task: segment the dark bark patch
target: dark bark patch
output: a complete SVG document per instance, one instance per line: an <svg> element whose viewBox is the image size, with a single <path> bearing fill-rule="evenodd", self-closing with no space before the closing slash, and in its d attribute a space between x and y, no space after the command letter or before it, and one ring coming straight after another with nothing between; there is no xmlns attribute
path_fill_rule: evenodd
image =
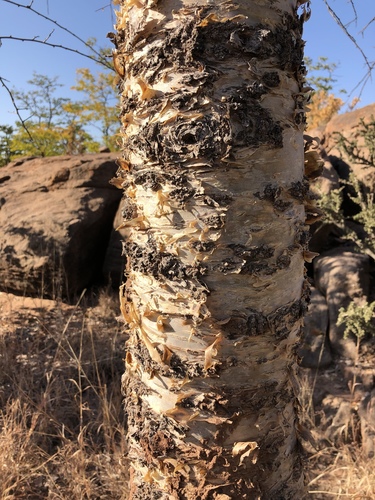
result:
<svg viewBox="0 0 375 500"><path fill-rule="evenodd" d="M301 33L301 23L292 16L286 14L283 19L283 23L272 30L267 26L260 24L256 26L249 26L245 24L240 24L229 20L223 23L209 23L204 26L199 27L193 53L194 58L200 58L213 64L229 58L256 58L262 60L270 58L276 58L276 63L282 69L297 71L302 62L303 56L303 43L294 32Z"/></svg>
<svg viewBox="0 0 375 500"><path fill-rule="evenodd" d="M173 372L171 374L177 378L184 379L186 376L186 367L182 361L180 357L173 353L169 362L169 372Z"/></svg>
<svg viewBox="0 0 375 500"><path fill-rule="evenodd" d="M264 189L263 193L258 192L254 193L254 196L261 200L266 200L271 202L274 203L276 199L280 194L281 192L281 188L277 186L274 186L270 184L267 184Z"/></svg>
<svg viewBox="0 0 375 500"><path fill-rule="evenodd" d="M219 266L218 270L225 273L235 271L241 274L261 275L270 275L277 271L274 265L269 265L265 260L274 256L274 249L266 245L264 245L249 247L239 244L229 244L228 247L232 249L234 254L237 259L228 258L223 260Z"/></svg>
<svg viewBox="0 0 375 500"><path fill-rule="evenodd" d="M300 245L303 249L306 249L311 238L311 235L308 229L305 229L305 226L301 226L303 227L297 229L295 236L295 243L296 245Z"/></svg>
<svg viewBox="0 0 375 500"><path fill-rule="evenodd" d="M184 280L187 288L198 294L202 293L197 288L190 280L201 276L204 272L204 268L198 265L194 266L185 266L176 256L166 252L159 252L154 241L150 238L148 247L142 247L134 242L128 242L124 243L124 253L128 258L128 262L131 266L133 270L141 273L150 275L157 279L163 278L173 281L179 281Z"/></svg>
<svg viewBox="0 0 375 500"><path fill-rule="evenodd" d="M125 198L122 205L121 209L121 213L124 220L130 220L136 217L137 215L137 207L135 203L130 199L129 198Z"/></svg>
<svg viewBox="0 0 375 500"><path fill-rule="evenodd" d="M227 207L233 200L233 198L229 195L225 193L222 193L218 192L214 193L210 192L209 196L204 196L203 200L205 204L212 207L216 207L218 206L223 207Z"/></svg>
<svg viewBox="0 0 375 500"><path fill-rule="evenodd" d="M231 248L236 256L243 258L248 261L253 261L266 259L272 257L274 254L274 249L266 245L264 245L249 247L239 244L229 244L228 247Z"/></svg>
<svg viewBox="0 0 375 500"><path fill-rule="evenodd" d="M306 298L302 296L302 298L279 308L270 315L268 317L269 324L271 325L275 335L280 340L287 337L295 323L307 312L307 303Z"/></svg>
<svg viewBox="0 0 375 500"><path fill-rule="evenodd" d="M222 326L223 330L229 339L232 340L242 337L255 336L264 334L269 328L267 318L260 312L250 308L243 314L233 314L228 322Z"/></svg>
<svg viewBox="0 0 375 500"><path fill-rule="evenodd" d="M270 71L272 72L265 72L262 76L262 81L265 86L269 88L274 88L279 86L280 84L280 78L278 72L274 71Z"/></svg>
<svg viewBox="0 0 375 500"><path fill-rule="evenodd" d="M188 187L178 187L173 190L169 193L169 197L177 201L182 204L184 204L187 200L191 198L196 194L196 190L192 188Z"/></svg>
<svg viewBox="0 0 375 500"><path fill-rule="evenodd" d="M180 118L174 122L165 126L160 123L156 123L148 124L141 128L136 136L131 137L124 147L129 150L141 150L151 160L161 162L165 164L172 163L176 164L181 162L181 158L189 159L204 158L209 162L223 157L229 152L231 141L231 135L229 121L225 112L219 109L217 113L213 112L205 115L198 119L192 120Z"/></svg>
<svg viewBox="0 0 375 500"><path fill-rule="evenodd" d="M289 267L291 262L291 257L288 252L283 252L277 259L276 264L279 269L285 269Z"/></svg>
<svg viewBox="0 0 375 500"><path fill-rule="evenodd" d="M277 199L274 203L273 205L276 211L283 212L285 211L291 207L293 203L290 201L283 200L279 199Z"/></svg>
<svg viewBox="0 0 375 500"><path fill-rule="evenodd" d="M288 190L288 193L294 198L298 200L302 201L308 198L309 190L309 184L307 180L302 181L294 182L293 182Z"/></svg>
<svg viewBox="0 0 375 500"><path fill-rule="evenodd" d="M290 201L282 198L283 192L282 188L269 184L265 186L263 193L259 192L254 193L254 196L261 200L266 200L273 204L274 209L280 212L284 212L285 211L292 206L293 203Z"/></svg>
<svg viewBox="0 0 375 500"><path fill-rule="evenodd" d="M165 182L165 179L161 175L156 173L149 170L149 171L136 175L133 182L137 185L142 185L146 189L151 189L152 191L156 191L160 190L162 186Z"/></svg>
<svg viewBox="0 0 375 500"><path fill-rule="evenodd" d="M202 218L202 220L206 226L210 229L221 229L224 225L224 216L215 214L204 218Z"/></svg>
<svg viewBox="0 0 375 500"><path fill-rule="evenodd" d="M229 112L233 125L233 146L240 146L257 147L263 144L275 148L281 148L283 144L281 125L273 120L271 113L260 105L256 100L266 91L261 84L255 85L236 89L234 93L227 98Z"/></svg>
<svg viewBox="0 0 375 500"><path fill-rule="evenodd" d="M208 252L212 251L215 247L215 243L212 241L202 241L196 240L191 243L191 247L195 249L198 252Z"/></svg>

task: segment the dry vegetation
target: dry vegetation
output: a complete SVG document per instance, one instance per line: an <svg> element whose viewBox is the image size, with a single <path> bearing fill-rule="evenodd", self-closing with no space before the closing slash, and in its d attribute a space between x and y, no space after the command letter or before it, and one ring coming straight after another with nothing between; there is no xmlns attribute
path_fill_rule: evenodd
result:
<svg viewBox="0 0 375 500"><path fill-rule="evenodd" d="M125 424L120 391L120 381L123 370L124 344L125 340L122 325L116 319L118 307L115 299L102 291L99 296L82 297L78 306L68 306L58 301L24 298L2 293L0 297L0 478L1 500L22 499L126 499L127 468L124 435Z"/></svg>
<svg viewBox="0 0 375 500"><path fill-rule="evenodd" d="M0 472L1 500L74 499L127 499L128 465L126 461L125 434L125 421L120 390L120 381L123 370L125 336L122 323L117 318L119 308L116 297L102 290L97 295L83 296L75 306L56 301L20 297L0 292ZM346 424L339 423L336 442L328 440L326 430L334 424L335 413L328 413L315 403L316 394L329 383L340 383L337 367L323 373L301 368L302 393L301 400L304 431L305 461L308 483L308 498L315 500L345 499L368 500L375 498L375 458L366 457L361 448L359 426L354 411ZM354 394L350 404L354 409L356 402Z"/></svg>
<svg viewBox="0 0 375 500"><path fill-rule="evenodd" d="M357 413L358 405L358 399L354 391L348 399L347 404L348 411L343 416L342 405L340 410L337 403L339 399L334 394L342 394L343 382L340 376L341 371L337 366L320 374L317 370L301 369L300 373L301 389L301 412L305 434L305 463L307 474L307 498L314 500L325 500L336 499L375 500L375 457L366 455L362 448L360 426ZM332 393L319 404L315 403L318 393L328 387ZM332 439L332 429L336 438Z"/></svg>

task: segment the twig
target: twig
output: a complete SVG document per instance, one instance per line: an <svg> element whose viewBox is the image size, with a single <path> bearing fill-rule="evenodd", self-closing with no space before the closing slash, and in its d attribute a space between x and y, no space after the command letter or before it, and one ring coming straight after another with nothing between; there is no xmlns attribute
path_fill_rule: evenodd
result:
<svg viewBox="0 0 375 500"><path fill-rule="evenodd" d="M358 19L358 17L354 2L353 0L350 0L350 3L352 7L354 13L354 17L355 16L353 20L348 23L347 26L353 22L356 24Z"/></svg>
<svg viewBox="0 0 375 500"><path fill-rule="evenodd" d="M92 51L98 58L91 57L86 55L86 57L89 57L99 63L111 69L112 69L110 65L106 62L102 55L97 50L92 47L92 45L85 41L80 37L76 34L67 28L51 18L43 14L32 7L34 0L28 5L24 5L14 1L15 0L2 0L17 7L23 8L31 11L35 14L54 24L56 26L69 34L82 43ZM62 47L68 50L74 51L73 49L67 49L66 47ZM85 55L78 51L75 51L81 55Z"/></svg>
<svg viewBox="0 0 375 500"><path fill-rule="evenodd" d="M369 25L375 21L375 17L373 17L360 32L363 36L365 30L367 29Z"/></svg>
<svg viewBox="0 0 375 500"><path fill-rule="evenodd" d="M353 36L352 36L344 25L339 17L329 4L328 0L323 0L328 10L337 23L343 30L345 33L360 52L364 58L365 62L369 69L370 74L373 68L373 67L368 60L366 55Z"/></svg>
<svg viewBox="0 0 375 500"><path fill-rule="evenodd" d="M16 103L12 92L6 84L5 81L8 81L1 77L0 76L0 81L2 85L8 93L13 104L13 106L20 121L22 125L22 126L28 135L32 142L34 142L34 140L30 132L27 127L26 123L21 116L20 111Z"/></svg>
<svg viewBox="0 0 375 500"><path fill-rule="evenodd" d="M109 69L113 70L112 66L108 63L104 62L105 60L98 61L96 57L82 52L77 49L73 49L69 47L63 45L57 44L52 43L47 41L52 33L43 40L38 40L38 37L28 38L16 37L11 35L7 36L0 36L0 42L5 39L26 42L31 42L38 43L55 48L58 48L72 52L84 57L88 58L105 66ZM8 1L10 0L3 0Z"/></svg>

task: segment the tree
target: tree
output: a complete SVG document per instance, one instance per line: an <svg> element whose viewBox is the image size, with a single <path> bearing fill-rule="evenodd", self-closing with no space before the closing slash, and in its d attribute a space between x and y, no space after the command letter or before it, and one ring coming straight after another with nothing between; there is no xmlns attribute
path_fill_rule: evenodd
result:
<svg viewBox="0 0 375 500"><path fill-rule="evenodd" d="M333 89L333 84L337 81L334 77L334 72L337 67L337 65L328 61L326 57L320 57L317 63L313 63L310 58L304 58L309 72L308 83L315 89L309 102L309 107L308 124L310 129L326 125L329 121L340 109L344 105L343 101L332 93ZM339 92L343 93L346 91L342 90Z"/></svg>
<svg viewBox="0 0 375 500"><path fill-rule="evenodd" d="M32 79L27 82L34 89L27 92L14 89L13 96L18 105L18 109L26 110L29 114L27 119L38 125L44 125L50 128L54 125L62 125L62 117L64 110L63 106L68 100L67 98L55 97L56 90L64 85L58 83L58 77L51 77L34 72Z"/></svg>
<svg viewBox="0 0 375 500"><path fill-rule="evenodd" d="M0 167L4 166L11 161L13 155L18 153L12 148L12 138L14 131L14 127L7 125L0 125Z"/></svg>
<svg viewBox="0 0 375 500"><path fill-rule="evenodd" d="M43 156L49 156L65 154L78 154L97 149L99 146L83 128L75 114L66 110L65 106L70 102L68 98L56 97L56 92L62 85L58 83L57 77L52 78L45 75L34 73L34 77L28 82L33 88L27 92L14 89L13 94L18 110L28 112L28 116L24 123L16 122L17 130L13 130L10 144L13 151L10 158L29 155Z"/></svg>
<svg viewBox="0 0 375 500"><path fill-rule="evenodd" d="M117 150L117 136L119 129L118 106L118 97L115 91L115 84L116 74L113 72L100 72L95 75L87 68L81 68L77 70L77 84L71 88L78 91L86 95L83 100L76 102L70 102L65 105L64 109L77 115L79 122L83 125L91 124L97 128L101 133L103 143L112 150Z"/></svg>
<svg viewBox="0 0 375 500"><path fill-rule="evenodd" d="M121 289L121 308L129 329L123 386L128 423L128 446L131 469L131 499L173 498L188 499L296 499L303 494L303 477L298 447L297 389L294 376L295 346L300 334L309 291L304 278L304 261L311 257L307 249L308 227L317 216L304 175L304 108L307 96L301 30L307 10L297 13L300 1L276 0L266 2L240 0L235 4L197 0L133 2L116 0L120 6L116 26L114 62L120 78L123 157L115 183L125 189L122 227L127 233L125 251L127 256L126 283Z"/></svg>

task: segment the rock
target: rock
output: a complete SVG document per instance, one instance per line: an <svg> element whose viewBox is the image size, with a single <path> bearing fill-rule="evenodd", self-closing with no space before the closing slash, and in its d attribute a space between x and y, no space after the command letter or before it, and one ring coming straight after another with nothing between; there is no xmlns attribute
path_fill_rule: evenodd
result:
<svg viewBox="0 0 375 500"><path fill-rule="evenodd" d="M325 194L329 194L332 190L340 188L339 176L332 163L329 157L328 158L322 150L321 155L324 162L323 167L322 174L311 183L311 190L318 195Z"/></svg>
<svg viewBox="0 0 375 500"><path fill-rule="evenodd" d="M325 252L314 260L314 269L315 285L325 297L328 305L329 323L329 342L334 353L355 359L356 353L356 339L352 337L344 338L345 325L337 326L337 320L340 307L346 308L350 302L356 300L362 301L366 299L369 293L369 257L365 255L357 253L346 247L341 247Z"/></svg>
<svg viewBox="0 0 375 500"><path fill-rule="evenodd" d="M108 183L117 170L116 154L88 155L22 159L11 163L1 169L0 199L1 199L0 221L2 232L0 243L0 290L35 296L55 297L61 294L72 296L101 277L104 258L110 236L113 221L121 196L121 191Z"/></svg>
<svg viewBox="0 0 375 500"><path fill-rule="evenodd" d="M323 401L323 407L325 415L326 416L328 425L325 431L325 437L329 442L338 444L343 442L347 442L350 429L352 425L354 411L350 402L342 399L342 398L329 395Z"/></svg>
<svg viewBox="0 0 375 500"><path fill-rule="evenodd" d="M304 319L304 331L301 346L298 353L301 358L301 366L309 368L323 368L329 366L332 361L332 357L328 340L328 306L325 298L316 288L311 288L311 297L308 312Z"/></svg>
<svg viewBox="0 0 375 500"><path fill-rule="evenodd" d="M374 389L364 397L360 403L358 410L358 414L360 419L361 429L362 447L365 453L368 458L373 458L375 454L375 389Z"/></svg>
<svg viewBox="0 0 375 500"><path fill-rule="evenodd" d="M350 164L351 169L357 177L365 183L373 192L375 187L375 167L362 164L360 161L354 162L350 159L337 148L337 132L340 132L346 139L357 141L358 145L361 149L361 155L367 157L369 153L368 148L363 139L357 136L358 124L362 118L366 122L374 121L375 117L375 104L372 104L347 113L335 115L326 126L324 133L323 145L326 152L330 157L337 157L338 159Z"/></svg>

